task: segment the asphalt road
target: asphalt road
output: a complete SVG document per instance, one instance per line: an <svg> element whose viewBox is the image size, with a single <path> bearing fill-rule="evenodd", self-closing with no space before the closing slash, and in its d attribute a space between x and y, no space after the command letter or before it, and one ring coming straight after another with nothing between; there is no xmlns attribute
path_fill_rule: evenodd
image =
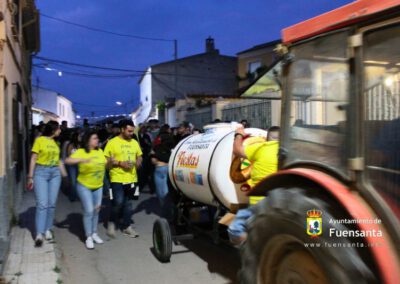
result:
<svg viewBox="0 0 400 284"><path fill-rule="evenodd" d="M56 247L59 253L58 265L61 269L63 283L138 283L232 283L236 283L236 277L240 264L239 254L237 250L225 245L215 245L209 237L199 236L193 240L185 241L183 245L173 246L173 254L169 263L160 263L152 253L152 226L159 213L158 202L155 195L141 194L140 199L134 203L135 212L133 217L135 230L140 234L140 238L129 238L118 231L116 239L111 239L106 236L103 222L106 218L107 210L103 209L99 227L99 234L105 242L102 246L97 244L94 250L87 250L84 245L84 236L81 205L79 201L71 203L61 192L56 210L56 220L57 224L55 229Z"/></svg>

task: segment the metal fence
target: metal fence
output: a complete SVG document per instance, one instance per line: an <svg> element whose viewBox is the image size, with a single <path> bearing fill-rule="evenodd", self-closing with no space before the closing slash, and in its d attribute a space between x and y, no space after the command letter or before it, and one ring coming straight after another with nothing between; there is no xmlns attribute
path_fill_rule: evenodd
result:
<svg viewBox="0 0 400 284"><path fill-rule="evenodd" d="M250 123L251 127L266 129L271 126L271 101L263 100L246 100L230 105L224 107L222 111L222 121L236 121L240 122L241 120L246 119Z"/></svg>
<svg viewBox="0 0 400 284"><path fill-rule="evenodd" d="M191 122L194 126L196 128L201 128L205 125L210 123L212 120L212 114L211 107L206 107L192 111L188 111L185 116L187 121Z"/></svg>
<svg viewBox="0 0 400 284"><path fill-rule="evenodd" d="M381 83L374 86L369 89L365 92L366 99L365 100L366 120L392 120L400 117L400 81L398 80L393 82L390 88Z"/></svg>

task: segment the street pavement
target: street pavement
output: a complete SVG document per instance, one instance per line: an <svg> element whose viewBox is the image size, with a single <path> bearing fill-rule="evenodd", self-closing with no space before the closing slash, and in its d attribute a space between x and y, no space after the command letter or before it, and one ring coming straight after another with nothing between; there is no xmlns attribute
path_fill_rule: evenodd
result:
<svg viewBox="0 0 400 284"><path fill-rule="evenodd" d="M33 192L27 192L23 194L23 199L18 209L18 215L19 224L12 228L10 236L10 246L2 277L0 279L0 283L15 284L28 284L61 283L61 278L57 264L55 249L53 241L45 241L42 247L38 248L34 248L34 234L35 200Z"/></svg>
<svg viewBox="0 0 400 284"><path fill-rule="evenodd" d="M174 246L170 263L160 263L152 253L152 226L159 213L158 201L155 196L147 193L141 194L140 199L134 202L135 213L133 217L135 230L141 235L137 238L131 238L118 231L116 239L110 239L105 235L106 230L103 222L107 216L107 208L103 208L98 233L106 243L96 246L94 250L87 250L84 245L84 238L82 218L82 211L80 202L71 202L61 193L59 199L56 216L57 224L55 230L57 255L63 283L148 283L236 283L237 272L240 267L239 251L227 245L215 245L210 238L203 236L197 237L193 240L185 241L184 245Z"/></svg>

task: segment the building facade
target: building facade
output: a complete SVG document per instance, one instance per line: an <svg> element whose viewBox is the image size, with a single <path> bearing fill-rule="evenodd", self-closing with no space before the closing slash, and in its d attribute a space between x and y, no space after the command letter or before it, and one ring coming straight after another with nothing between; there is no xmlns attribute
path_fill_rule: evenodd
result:
<svg viewBox="0 0 400 284"><path fill-rule="evenodd" d="M73 105L71 101L66 98L58 93L54 91L34 86L32 88L32 92L33 108L40 110L44 113L50 113L55 114L57 118L56 120L60 123L63 121L68 121L68 127L75 127L75 113L73 109ZM35 125L38 118L36 110L33 114L33 121ZM46 115L43 121L46 122L51 119L55 119L50 116Z"/></svg>
<svg viewBox="0 0 400 284"><path fill-rule="evenodd" d="M31 84L30 80L31 70L31 54L39 51L40 47L39 13L36 8L34 0L0 0L0 7L0 272L7 246L10 229L16 213L16 209L21 199L23 191L26 185L26 175L28 164L30 143L29 134L29 126L31 122Z"/></svg>
<svg viewBox="0 0 400 284"><path fill-rule="evenodd" d="M198 93L215 94L220 94L224 96L235 96L237 87L237 61L236 57L221 55L215 47L213 38L207 38L205 52L203 53L151 66L143 76L139 83L141 91L141 105L145 114L149 112L148 116L136 113L136 117L158 117L161 121L169 123L174 126L177 120L176 108L174 106L176 100L186 98L188 94ZM148 107L151 106L150 113ZM145 120L136 122L141 123Z"/></svg>
<svg viewBox="0 0 400 284"><path fill-rule="evenodd" d="M256 86L257 90L247 90L247 92L257 93L256 97L250 94L251 100L249 101L236 102L230 105L224 106L224 119L235 117L242 117L248 120L253 127L266 128L273 126L280 125L281 113L281 95L279 87L270 87L270 73L274 72L279 76L280 70L278 66L279 57L274 49L282 42L278 40L273 41L258 45L246 50L237 53L238 59L238 63L239 93L243 93L249 86L257 80L260 86ZM246 98L246 95L241 97ZM276 86L278 84L271 84ZM256 98L259 100L254 100Z"/></svg>
<svg viewBox="0 0 400 284"><path fill-rule="evenodd" d="M185 120L189 121L196 127L201 128L205 125L217 119L224 121L235 121L239 122L244 119L248 121L252 127L261 128L265 129L275 125L280 125L281 107L281 95L279 87L278 88L271 78L270 72L279 75L280 71L278 62L280 60L274 50L281 41L277 40L271 42L265 43L237 53L237 70L238 88L234 97L211 94L189 94L185 99L181 99L176 102L174 112L175 110L180 121ZM250 86L257 79L258 85L247 90ZM244 96L239 95L246 91ZM166 110L169 112L170 108Z"/></svg>
<svg viewBox="0 0 400 284"><path fill-rule="evenodd" d="M282 41L278 40L273 41L269 42L263 44L257 45L249 49L237 53L238 61L238 69L239 85L239 89L247 86L251 83L264 71L272 64L278 59L277 55L274 51L275 47Z"/></svg>
<svg viewBox="0 0 400 284"><path fill-rule="evenodd" d="M150 116L152 112L152 81L151 68L148 68L145 73L141 79L140 84L140 101L139 106L132 114L132 119L137 126L140 123L145 122L148 118L152 118Z"/></svg>

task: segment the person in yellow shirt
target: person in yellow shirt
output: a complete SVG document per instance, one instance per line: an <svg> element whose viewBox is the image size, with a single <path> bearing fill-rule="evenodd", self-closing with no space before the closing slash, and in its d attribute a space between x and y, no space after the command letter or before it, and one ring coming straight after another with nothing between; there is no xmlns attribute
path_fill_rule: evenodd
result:
<svg viewBox="0 0 400 284"><path fill-rule="evenodd" d="M69 165L78 165L77 188L76 187L78 195L82 203L84 212L83 221L86 238L85 244L88 249L94 249L94 243L103 244L103 241L97 233L97 229L100 209L101 205L103 188L103 182L105 173L105 169L107 161L102 150L99 147L99 139L96 131L93 130L86 133L83 138L82 143L83 148L78 149L69 157L65 159L65 163Z"/></svg>
<svg viewBox="0 0 400 284"><path fill-rule="evenodd" d="M280 128L276 126L268 128L266 142L255 143L244 147L243 144L243 139L245 136L244 128L242 126L236 130L233 148L233 154L238 157L248 159L252 165L252 169L250 175L249 186L254 187L259 182L267 176L277 171L278 167L279 135ZM238 211L233 221L228 228L228 232L231 242L236 245L242 244L247 239L247 221L253 214L252 206L264 198L264 196L250 196L249 199L250 207Z"/></svg>
<svg viewBox="0 0 400 284"><path fill-rule="evenodd" d="M112 193L112 204L110 220L108 224L107 233L110 237L115 237L115 231L119 218L122 212L122 217L123 221L120 227L123 233L131 237L138 237L138 235L132 227L132 200L134 196L138 180L137 169L142 165L142 151L137 141L132 138L134 131L134 125L132 120L122 120L119 125L120 127L120 134L109 141L106 146L104 151L107 159L112 165L109 173L110 177Z"/></svg>
<svg viewBox="0 0 400 284"><path fill-rule="evenodd" d="M54 121L49 121L45 126L42 136L38 137L34 142L31 152L31 157L29 171L27 178L27 185L28 189L34 188L36 203L36 210L35 223L36 229L35 246L38 247L42 246L44 238L52 241L53 235L51 230L53 225L55 208L58 195L61 183L61 176L66 177L67 173L60 159L60 148L54 139L60 135L60 128L58 122Z"/></svg>

